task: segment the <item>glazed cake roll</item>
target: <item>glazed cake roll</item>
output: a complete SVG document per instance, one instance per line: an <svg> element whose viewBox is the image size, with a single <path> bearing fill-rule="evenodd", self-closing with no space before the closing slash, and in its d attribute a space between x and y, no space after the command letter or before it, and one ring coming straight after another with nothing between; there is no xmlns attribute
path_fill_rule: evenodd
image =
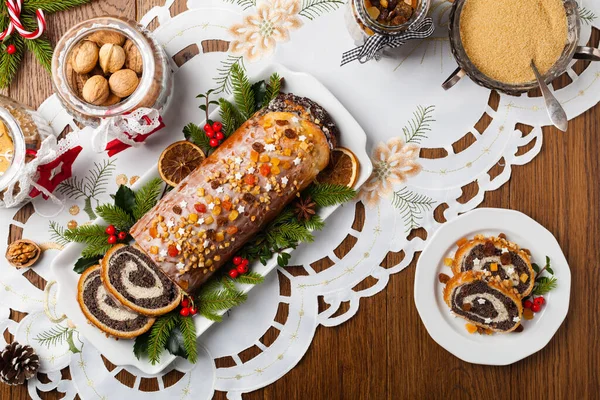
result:
<svg viewBox="0 0 600 400"><path fill-rule="evenodd" d="M81 309L84 314L89 321L98 328L109 335L119 338L134 338L148 331L153 324L155 320L149 317L138 314L123 306L108 293L101 280L100 266L95 266L87 269L80 277L78 285L78 294L77 299Z"/></svg>
<svg viewBox="0 0 600 400"><path fill-rule="evenodd" d="M290 203L329 163L331 147L335 145L336 130L327 113L312 101L288 94L279 96L266 108L258 112L235 132L191 174L169 193L131 229L131 234L139 245L171 280L188 292L193 292L232 257L244 244L258 233Z"/></svg>
<svg viewBox="0 0 600 400"><path fill-rule="evenodd" d="M454 276L448 281L444 290L444 300L454 314L482 328L497 332L509 332L517 328L520 323L522 315L522 308L521 301L518 296L495 282L487 282L481 272L469 271Z"/></svg>
<svg viewBox="0 0 600 400"><path fill-rule="evenodd" d="M181 298L181 292L178 286L162 273L156 265L144 252L133 246L126 246L121 244L113 247L106 254L102 260L101 267L102 281L109 292L123 305L141 314L152 316L162 315L172 310L179 305Z"/></svg>
<svg viewBox="0 0 600 400"><path fill-rule="evenodd" d="M485 279L495 281L504 285L522 298L527 296L532 291L535 279L535 273L532 267L529 255L515 244L502 238L492 237L487 238L481 235L477 235L471 240L460 246L455 255L452 269L455 274L468 271L477 271L484 272Z"/></svg>

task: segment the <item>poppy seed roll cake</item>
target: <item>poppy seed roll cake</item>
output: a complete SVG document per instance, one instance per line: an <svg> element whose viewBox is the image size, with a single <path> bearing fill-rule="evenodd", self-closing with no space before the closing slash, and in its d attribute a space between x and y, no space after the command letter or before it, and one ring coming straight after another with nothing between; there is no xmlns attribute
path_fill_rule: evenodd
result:
<svg viewBox="0 0 600 400"><path fill-rule="evenodd" d="M170 280L144 252L134 246L117 245L107 252L102 261L102 280L108 291L116 297L119 302L137 312L145 315L154 316L165 314L178 306L181 299L181 292L178 286Z"/></svg>
<svg viewBox="0 0 600 400"><path fill-rule="evenodd" d="M87 269L81 276L79 280L77 300L83 313L90 322L105 333L118 338L131 338L139 336L150 329L154 322L154 318L141 315L122 305L108 292L102 283L100 266L95 266Z"/></svg>

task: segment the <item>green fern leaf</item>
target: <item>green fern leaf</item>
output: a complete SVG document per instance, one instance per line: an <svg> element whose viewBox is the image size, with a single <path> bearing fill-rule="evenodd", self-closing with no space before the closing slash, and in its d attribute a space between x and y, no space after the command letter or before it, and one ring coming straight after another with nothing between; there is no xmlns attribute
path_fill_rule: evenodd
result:
<svg viewBox="0 0 600 400"><path fill-rule="evenodd" d="M159 194L160 195L163 182L159 177L151 180L141 188L135 192L135 204L132 210L133 214L134 222L141 218L157 204Z"/></svg>
<svg viewBox="0 0 600 400"><path fill-rule="evenodd" d="M580 18L585 24L590 25L594 22L597 17L594 12L584 7L579 7L578 11L579 11Z"/></svg>
<svg viewBox="0 0 600 400"><path fill-rule="evenodd" d="M79 180L75 177L72 177L62 182L61 182L57 188L57 191L61 194L65 195L70 198L76 200L82 197L89 197L85 190L84 179Z"/></svg>

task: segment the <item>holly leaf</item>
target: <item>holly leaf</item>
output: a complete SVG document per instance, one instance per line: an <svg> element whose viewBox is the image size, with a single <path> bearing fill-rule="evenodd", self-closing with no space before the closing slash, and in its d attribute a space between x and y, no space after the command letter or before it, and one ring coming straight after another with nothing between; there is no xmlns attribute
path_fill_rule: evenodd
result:
<svg viewBox="0 0 600 400"><path fill-rule="evenodd" d="M80 257L77 261L74 266L73 271L79 274L81 274L90 267L91 267L98 264L98 261L103 257L101 256L95 256L93 257Z"/></svg>
<svg viewBox="0 0 600 400"><path fill-rule="evenodd" d="M133 350L134 354L138 360L139 360L148 353L148 348L150 336L149 332L147 332L135 338L135 340Z"/></svg>
<svg viewBox="0 0 600 400"><path fill-rule="evenodd" d="M187 358L188 355L185 347L183 334L178 326L177 326L172 330L166 345L166 348L171 354L185 358Z"/></svg>
<svg viewBox="0 0 600 400"><path fill-rule="evenodd" d="M136 201L135 200L135 195L134 191L127 186L121 185L117 191L115 195L114 202L115 200L115 206L119 207L127 212L133 216L133 210L135 206Z"/></svg>
<svg viewBox="0 0 600 400"><path fill-rule="evenodd" d="M252 91L254 92L255 104L255 110L259 110L262 106L267 94L267 86L265 82L266 81L258 81L252 85Z"/></svg>
<svg viewBox="0 0 600 400"><path fill-rule="evenodd" d="M540 270L540 268L536 263L532 263L532 267L536 274L539 274Z"/></svg>

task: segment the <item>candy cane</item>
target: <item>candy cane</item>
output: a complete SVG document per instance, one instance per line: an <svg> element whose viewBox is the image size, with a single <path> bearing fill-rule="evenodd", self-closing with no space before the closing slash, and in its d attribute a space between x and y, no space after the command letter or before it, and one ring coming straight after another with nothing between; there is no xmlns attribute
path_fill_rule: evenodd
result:
<svg viewBox="0 0 600 400"><path fill-rule="evenodd" d="M22 0L7 0L6 3L10 21L6 30L0 34L0 41L3 40L10 35L16 30L21 36L27 39L37 39L42 35L46 27L46 23L43 11L40 9L36 10L37 23L38 25L37 29L32 32L27 31L20 21L21 6Z"/></svg>

